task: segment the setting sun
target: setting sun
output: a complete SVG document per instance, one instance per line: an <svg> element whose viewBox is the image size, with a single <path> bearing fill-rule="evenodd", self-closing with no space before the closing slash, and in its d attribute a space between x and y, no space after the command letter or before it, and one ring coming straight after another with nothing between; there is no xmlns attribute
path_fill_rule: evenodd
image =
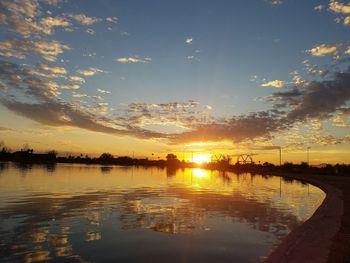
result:
<svg viewBox="0 0 350 263"><path fill-rule="evenodd" d="M192 162L199 164L207 163L211 161L211 156L208 154L195 154L192 159Z"/></svg>

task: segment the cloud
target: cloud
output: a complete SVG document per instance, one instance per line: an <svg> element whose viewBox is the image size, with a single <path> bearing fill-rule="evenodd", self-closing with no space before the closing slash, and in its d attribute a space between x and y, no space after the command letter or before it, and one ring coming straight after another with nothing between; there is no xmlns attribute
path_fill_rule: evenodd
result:
<svg viewBox="0 0 350 263"><path fill-rule="evenodd" d="M322 44L317 46L316 46L309 50L310 54L314 56L318 56L335 55L337 53L338 49L338 45L330 45Z"/></svg>
<svg viewBox="0 0 350 263"><path fill-rule="evenodd" d="M350 135L345 136L341 138L338 138L332 135L326 135L324 136L313 136L312 139L313 143L317 143L316 144L325 146L328 145L338 145L344 143L349 143L350 141Z"/></svg>
<svg viewBox="0 0 350 263"><path fill-rule="evenodd" d="M88 26L99 22L103 20L99 18L86 16L85 14L80 14L66 13L65 16L73 19L80 23L80 24Z"/></svg>
<svg viewBox="0 0 350 263"><path fill-rule="evenodd" d="M101 89L97 89L97 91L103 94L109 94L112 92L105 90Z"/></svg>
<svg viewBox="0 0 350 263"><path fill-rule="evenodd" d="M26 40L11 39L0 42L0 55L6 57L13 57L23 59L30 55L38 55L46 60L51 61L55 61L59 55L63 53L65 49L66 50L70 50L69 46L60 42L56 41L48 41L40 40L36 41Z"/></svg>
<svg viewBox="0 0 350 263"><path fill-rule="evenodd" d="M9 31L15 32L24 37L27 38L35 34L41 34L52 35L54 27L58 27L69 28L71 25L69 21L62 17L45 17L38 20L37 18L41 15L40 7L37 0L30 0L20 1L16 0L12 1L8 0L4 0L0 2L0 22L6 24L8 32Z"/></svg>
<svg viewBox="0 0 350 263"><path fill-rule="evenodd" d="M116 23L118 22L118 18L116 17L107 17L106 20L108 22L117 24Z"/></svg>
<svg viewBox="0 0 350 263"><path fill-rule="evenodd" d="M117 58L116 61L120 63L149 63L153 60L150 58L146 57L146 58L130 57L119 57L121 58Z"/></svg>
<svg viewBox="0 0 350 263"><path fill-rule="evenodd" d="M350 127L350 108L340 108L337 113L332 120L333 124L337 127L343 128L347 128Z"/></svg>
<svg viewBox="0 0 350 263"><path fill-rule="evenodd" d="M314 7L314 10L320 12L324 9L324 5L318 5Z"/></svg>
<svg viewBox="0 0 350 263"><path fill-rule="evenodd" d="M193 125L193 129L190 131L177 134L171 136L171 140L175 143L186 143L196 141L216 141L229 140L238 143L259 138L271 138L271 133L279 130L283 128L283 124L269 112L259 112L241 116L233 117L222 122L215 121L211 123L199 124Z"/></svg>
<svg viewBox="0 0 350 263"><path fill-rule="evenodd" d="M271 145L265 145L261 146L257 146L249 147L250 150L280 150L281 148L281 146Z"/></svg>
<svg viewBox="0 0 350 263"><path fill-rule="evenodd" d="M85 83L85 79L81 77L77 76L69 76L69 80L76 82L78 82L82 84Z"/></svg>
<svg viewBox="0 0 350 263"><path fill-rule="evenodd" d="M346 54L350 55L350 45L345 52L345 54Z"/></svg>
<svg viewBox="0 0 350 263"><path fill-rule="evenodd" d="M95 33L95 31L93 29L89 28L85 30L85 32L91 35L94 35Z"/></svg>
<svg viewBox="0 0 350 263"><path fill-rule="evenodd" d="M89 97L95 100L102 100L104 99L100 96L94 95L96 96L91 96Z"/></svg>
<svg viewBox="0 0 350 263"><path fill-rule="evenodd" d="M281 88L285 86L285 82L281 80L274 80L266 82L260 85L263 87L268 87Z"/></svg>
<svg viewBox="0 0 350 263"><path fill-rule="evenodd" d="M44 63L39 63L38 62L37 67L42 70L49 71L56 74L67 74L67 72L65 68L61 67L52 66Z"/></svg>
<svg viewBox="0 0 350 263"><path fill-rule="evenodd" d="M11 128L5 127L0 126L0 132L6 131L4 132L12 131L16 131L16 130ZM2 149L3 146L3 142L0 142L0 146Z"/></svg>
<svg viewBox="0 0 350 263"><path fill-rule="evenodd" d="M294 71L290 73L291 77L292 77L292 81L295 86L299 86L306 85L307 83L307 81L303 79L300 75L298 71Z"/></svg>
<svg viewBox="0 0 350 263"><path fill-rule="evenodd" d="M324 119L330 118L332 113L336 112L338 108L344 106L350 99L350 89L348 88L350 85L350 72L335 72L332 79L321 81L312 81L307 84L307 88L294 88L291 90L284 92L277 92L272 94L268 99L275 104L278 108L282 107L290 109L286 115L284 121L287 123L294 123L300 121L304 121L309 118Z"/></svg>
<svg viewBox="0 0 350 263"><path fill-rule="evenodd" d="M87 76L92 76L96 74L97 73L102 73L103 71L103 70L96 68L91 68L87 70L83 70L79 69L77 72L82 75Z"/></svg>
<svg viewBox="0 0 350 263"><path fill-rule="evenodd" d="M187 38L186 37L185 42L186 44L191 45L193 42L193 38L191 37Z"/></svg>
<svg viewBox="0 0 350 263"><path fill-rule="evenodd" d="M128 129L121 127L116 123L109 119L103 117L99 118L89 113L86 113L78 109L73 105L52 100L40 103L28 103L7 99L2 99L1 102L10 110L21 116L25 117L45 125L60 127L61 126L69 126L89 130L91 131L117 135L127 135L142 138L160 138L165 136L160 133L145 130L135 127L128 127ZM97 107L103 110L105 109L106 105L101 102Z"/></svg>
<svg viewBox="0 0 350 263"><path fill-rule="evenodd" d="M71 126L93 131L119 135L128 135L143 138L164 138L163 134L147 130L122 122L101 116L109 111L108 103L98 103L94 106L89 105L85 106L72 103L68 103L58 97L59 93L57 89L62 88L76 89L78 85L60 85L53 81L45 80L30 74L28 70L23 69L22 65L5 61L0 61L0 80L8 87L12 89L18 87L19 94L14 94L10 96L6 93L0 93L0 102L10 110L20 115L43 124L53 126ZM72 92L72 97L84 97L88 95ZM28 103L28 96L33 98ZM93 98L98 100L98 97Z"/></svg>
<svg viewBox="0 0 350 263"><path fill-rule="evenodd" d="M334 12L336 13L349 14L350 14L350 5L344 5L344 4L334 0L331 0L329 4L329 9Z"/></svg>
<svg viewBox="0 0 350 263"><path fill-rule="evenodd" d="M275 134L301 122L305 122L311 119L333 119L335 114L348 103L350 96L348 87L350 86L349 72L327 73L322 80L304 82L297 73L293 75L293 80L296 86L272 94L267 100L274 106L271 110L238 116L226 117L217 117L210 115L211 108L194 101L163 103L130 103L127 109L118 115L112 115L110 105L102 101L100 96L90 96L76 91L85 80L79 76L66 76L73 84L63 84L42 78L53 77L57 74L67 74L65 68L45 63L37 63L38 71L28 68L28 65L19 65L8 62L0 62L1 100L4 105L18 114L47 125L77 127L88 130L120 135L128 135L140 138L156 138L176 143L211 140L211 141L228 140L236 142L250 141L261 138L267 139L272 138ZM57 41L47 41L45 35L43 39L38 37L27 39L17 40L11 39L0 42L0 51L3 56L23 58L35 55L52 62L69 47ZM309 51L313 56L334 55L339 51L338 45L319 45ZM166 133L155 131L147 127L155 124L176 125L184 129L180 131ZM116 58L119 63L145 63L150 62L151 58L141 58L136 56ZM73 99L69 103L60 97L59 88L71 89ZM96 68L81 69L76 72L84 76L91 76L103 71ZM280 88L287 84L280 80L270 80L261 85ZM316 143L332 143L340 141L329 137ZM108 94L109 90L97 89L100 94ZM335 123L343 125L339 117Z"/></svg>
<svg viewBox="0 0 350 263"><path fill-rule="evenodd" d="M43 0L44 3L49 5L56 6L63 1L61 0Z"/></svg>
<svg viewBox="0 0 350 263"><path fill-rule="evenodd" d="M186 58L189 60L194 60L199 61L201 60L197 57L192 55L188 55Z"/></svg>
<svg viewBox="0 0 350 263"><path fill-rule="evenodd" d="M243 115L221 120L213 119L206 123L201 124L197 122L190 125L191 131L171 135L171 141L178 143L184 143L196 141L210 141L231 140L238 143L248 140L252 141L256 139L271 139L273 135L279 132L287 130L298 124L312 120L327 120L333 116L335 112L340 111L346 106L350 99L350 73L349 70L345 72L334 72L333 77L327 80L319 81L312 81L307 83L307 87L294 87L288 90L281 92L276 92L269 96L269 100L274 106L274 110ZM314 143L322 144L336 144L345 142L349 142L349 136L338 139L323 136L320 140L314 140Z"/></svg>
<svg viewBox="0 0 350 263"><path fill-rule="evenodd" d="M283 3L283 1L281 0L264 0L267 1L269 4L274 5L279 5Z"/></svg>
<svg viewBox="0 0 350 263"><path fill-rule="evenodd" d="M88 97L88 95L84 93L80 93L73 91L72 93L72 97L77 98Z"/></svg>
<svg viewBox="0 0 350 263"><path fill-rule="evenodd" d="M150 112L148 111L154 110L158 112L158 113L162 112L181 111L185 111L188 109L195 108L200 104L196 101L190 100L187 102L180 102L160 103L155 103L151 104L143 103L137 103L135 102L128 105L130 111L135 112Z"/></svg>
<svg viewBox="0 0 350 263"><path fill-rule="evenodd" d="M183 102L157 103L146 103L134 102L129 104L126 114L118 117L118 120L125 125L131 125L142 128L147 126L162 125L163 127L170 126L175 127L179 130L189 129L192 124L199 123L206 123L209 121L210 117L208 113L210 110L206 106L201 106L198 102L191 100Z"/></svg>
<svg viewBox="0 0 350 263"><path fill-rule="evenodd" d="M39 14L39 6L38 1L34 0L27 0L23 1L19 0L2 0L1 3L1 7L4 9L9 11L14 14L19 15L24 15L28 17L33 18Z"/></svg>
<svg viewBox="0 0 350 263"><path fill-rule="evenodd" d="M60 88L65 89L75 89L73 90L78 89L81 87L79 85L75 84L65 84L60 86L62 87Z"/></svg>
<svg viewBox="0 0 350 263"><path fill-rule="evenodd" d="M47 100L48 98L57 97L60 93L57 91L59 86L56 82L40 79L36 77L28 77L23 80L23 84L27 85L26 94L27 94L39 99L43 100Z"/></svg>
<svg viewBox="0 0 350 263"><path fill-rule="evenodd" d="M58 91L59 85L55 81L43 79L39 78L40 74L35 71L25 69L17 64L5 61L0 61L0 79L5 85L7 87L11 89L17 89L25 94L25 96L32 96L37 99L42 100L46 100L47 98L56 97L60 94Z"/></svg>
<svg viewBox="0 0 350 263"><path fill-rule="evenodd" d="M350 16L348 16L344 18L343 22L344 26L350 26Z"/></svg>
<svg viewBox="0 0 350 263"><path fill-rule="evenodd" d="M62 17L46 17L42 19L41 18L40 23L43 27L42 31L47 34L51 35L53 31L51 30L55 27L61 27L66 28L71 26L71 23L64 18Z"/></svg>

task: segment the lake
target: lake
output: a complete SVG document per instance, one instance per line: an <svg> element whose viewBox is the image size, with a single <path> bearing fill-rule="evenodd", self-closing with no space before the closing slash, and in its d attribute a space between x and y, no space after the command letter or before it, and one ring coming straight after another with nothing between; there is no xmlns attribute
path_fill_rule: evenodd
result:
<svg viewBox="0 0 350 263"><path fill-rule="evenodd" d="M42 261L69 262L261 262L281 241L287 234L310 217L322 202L325 197L325 193L316 187L296 181L288 181L278 177L203 170L198 168L178 170L155 168L59 164L46 166L34 165L17 165L13 163L1 163L0 168L0 262L38 262Z"/></svg>

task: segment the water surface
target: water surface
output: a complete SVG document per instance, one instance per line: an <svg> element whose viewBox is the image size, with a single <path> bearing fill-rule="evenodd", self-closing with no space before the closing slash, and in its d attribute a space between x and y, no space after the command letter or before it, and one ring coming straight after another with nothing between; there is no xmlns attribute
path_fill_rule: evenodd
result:
<svg viewBox="0 0 350 263"><path fill-rule="evenodd" d="M41 261L70 262L261 262L278 243L293 229L309 218L323 201L325 194L316 187L296 181L286 181L278 177L246 174L227 173L197 169L172 170L153 168L86 166L85 165L23 166L5 163L0 165L0 262L37 262Z"/></svg>

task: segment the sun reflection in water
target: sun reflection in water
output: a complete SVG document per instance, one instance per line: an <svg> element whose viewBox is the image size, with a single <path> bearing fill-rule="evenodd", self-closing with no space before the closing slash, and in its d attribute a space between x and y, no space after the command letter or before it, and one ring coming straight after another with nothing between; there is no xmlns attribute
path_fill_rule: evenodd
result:
<svg viewBox="0 0 350 263"><path fill-rule="evenodd" d="M195 169L192 169L193 176L196 178L208 178L210 175L208 171L209 170L206 170L198 168L193 168Z"/></svg>

